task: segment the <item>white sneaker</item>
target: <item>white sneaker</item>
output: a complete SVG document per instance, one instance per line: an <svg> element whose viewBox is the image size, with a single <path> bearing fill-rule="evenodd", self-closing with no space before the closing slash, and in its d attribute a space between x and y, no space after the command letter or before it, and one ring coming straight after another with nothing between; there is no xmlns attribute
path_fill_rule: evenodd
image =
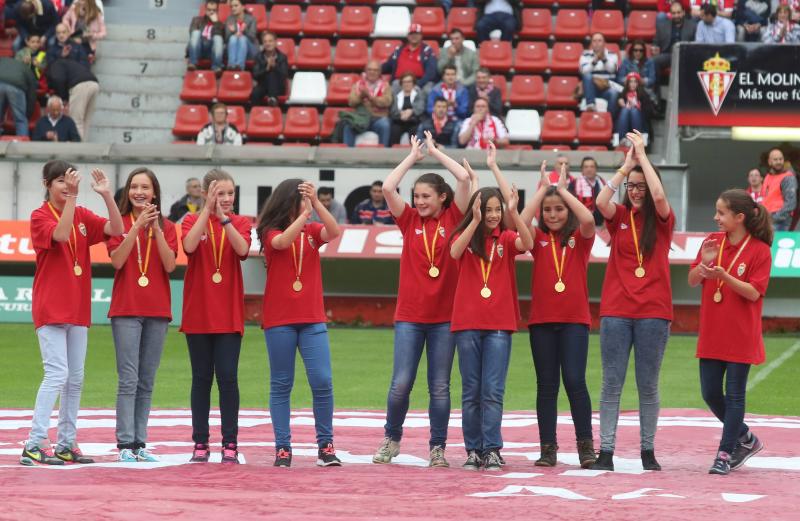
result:
<svg viewBox="0 0 800 521"><path fill-rule="evenodd" d="M395 441L388 437L386 437L378 448L372 459L373 463L383 464L390 463L392 458L399 455L400 443Z"/></svg>

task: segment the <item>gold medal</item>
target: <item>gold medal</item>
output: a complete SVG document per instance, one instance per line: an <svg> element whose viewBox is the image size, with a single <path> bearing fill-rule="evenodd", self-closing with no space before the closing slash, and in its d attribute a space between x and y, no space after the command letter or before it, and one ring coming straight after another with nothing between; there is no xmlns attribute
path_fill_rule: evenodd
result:
<svg viewBox="0 0 800 521"><path fill-rule="evenodd" d="M733 259L725 271L728 274L749 242L751 235L748 234L744 241L742 243ZM723 280L717 279L717 287L713 296L713 300L716 304L722 302L723 297L721 289L724 284ZM723 252L727 238L727 235L725 235L720 245L718 253L717 264L718 266L722 267L722 258Z"/></svg>
<svg viewBox="0 0 800 521"><path fill-rule="evenodd" d="M491 289L485 286L480 292L481 296L485 299L487 299L491 296L492 292Z"/></svg>
<svg viewBox="0 0 800 521"><path fill-rule="evenodd" d="M148 269L151 251L152 241L152 233L153 235L152 227L149 227L147 231L147 243L145 259L143 263L141 252L141 248L138 231L136 237L137 265L141 275L138 279L138 285L143 288L149 285L149 279L146 274ZM135 225L135 221L133 213L130 214L131 226L131 230Z"/></svg>
<svg viewBox="0 0 800 521"><path fill-rule="evenodd" d="M217 284L221 283L222 279L222 274L218 271L214 273L211 278L212 282L216 283Z"/></svg>
<svg viewBox="0 0 800 521"><path fill-rule="evenodd" d="M560 293L564 292L566 288L564 283L560 280L554 286L556 292Z"/></svg>
<svg viewBox="0 0 800 521"><path fill-rule="evenodd" d="M435 266L431 266L428 272L429 276L433 278L437 278L440 274L440 270Z"/></svg>
<svg viewBox="0 0 800 521"><path fill-rule="evenodd" d="M723 297L722 296L721 290L718 288L715 292L713 296L713 300L715 303L719 303L721 302Z"/></svg>
<svg viewBox="0 0 800 521"><path fill-rule="evenodd" d="M214 262L216 270L214 274L212 274L211 279L213 283L217 284L221 283L222 279L221 268L223 251L225 242L226 232L225 227L222 227L222 232L219 244L219 249L217 249L217 244L215 238L215 234L213 226L210 219L209 219L208 223Z"/></svg>
<svg viewBox="0 0 800 521"><path fill-rule="evenodd" d="M553 233L549 231L551 250L552 254L557 277L557 281L554 286L555 291L558 293L564 292L566 287L562 280L563 273L564 271L566 247L562 246L561 258L559 263L557 256L555 244L556 240ZM569 238L572 247L574 247L575 239L574 241L574 236Z"/></svg>
<svg viewBox="0 0 800 521"><path fill-rule="evenodd" d="M305 231L300 231L300 240L299 259L298 257L294 241L291 243L292 257L296 274L296 279L291 288L296 292L301 292L303 285L300 279L302 271L302 267L305 238Z"/></svg>
<svg viewBox="0 0 800 521"><path fill-rule="evenodd" d="M293 284L292 287L295 292L299 292L302 290L303 286L302 282L300 280L296 280Z"/></svg>
<svg viewBox="0 0 800 521"><path fill-rule="evenodd" d="M643 278L645 275L645 270L642 266L638 266L634 271L635 276L638 278Z"/></svg>
<svg viewBox="0 0 800 521"><path fill-rule="evenodd" d="M482 277L484 284L484 286L480 292L481 296L485 299L487 299L491 296L492 292L488 285L489 276L491 271L494 254L496 247L496 239L494 239L492 245L490 252L488 265L484 262L483 258L479 258L480 265L482 273Z"/></svg>
<svg viewBox="0 0 800 521"><path fill-rule="evenodd" d="M148 286L149 282L149 278L145 275L143 275L138 278L138 283L140 287L144 287Z"/></svg>
<svg viewBox="0 0 800 521"><path fill-rule="evenodd" d="M75 264L73 268L73 271L76 276L81 276L82 274L82 267L77 264Z"/></svg>
<svg viewBox="0 0 800 521"><path fill-rule="evenodd" d="M634 271L634 275L638 278L643 278L646 272L642 265L643 263L643 255L640 250L638 240L638 235L634 218L633 208L631 208L630 213L630 227L632 234L637 259L638 263L638 267Z"/></svg>
<svg viewBox="0 0 800 521"><path fill-rule="evenodd" d="M433 238L429 249L425 222L422 222L422 234L424 247L426 256L430 264L430 267L428 273L431 278L436 278L439 276L440 272L439 268L434 265L435 259L435 250L437 239L439 235L440 225L438 220L435 225L435 229Z"/></svg>

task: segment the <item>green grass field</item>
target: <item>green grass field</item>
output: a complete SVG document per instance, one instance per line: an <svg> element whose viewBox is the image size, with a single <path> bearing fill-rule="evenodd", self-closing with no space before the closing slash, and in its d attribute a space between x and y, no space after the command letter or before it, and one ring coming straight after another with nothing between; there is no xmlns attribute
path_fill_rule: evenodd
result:
<svg viewBox="0 0 800 521"><path fill-rule="evenodd" d="M336 408L384 409L392 367L393 330L389 329L331 328L330 335L333 363ZM32 325L0 325L0 351L4 355L0 370L0 407L32 408L43 369ZM700 395L697 362L694 357L696 337L674 335L669 341L661 375L661 407L706 408ZM110 326L94 326L90 332L82 406L111 408L115 406L116 383L115 358ZM800 395L797 391L797 372L800 367L800 354L795 354L748 393L747 412L780 415L800 415ZM184 337L172 327L168 335L154 395L154 408L189 407L190 369ZM267 408L269 375L264 340L260 329L248 326L243 342L239 373L242 408ZM535 408L535 376L526 332L519 332L514 338L505 402L506 410L531 410ZM598 335L591 335L587 379L594 409L598 410L601 372ZM311 398L301 362L298 357L296 386L293 396L293 407L311 407ZM411 402L411 409L427 409L427 390L424 356ZM793 336L772 336L767 338L767 359L774 360L799 340ZM637 405L633 368L629 369L622 405L623 409L635 409ZM460 408L460 379L456 360L454 364L452 383L453 408ZM568 403L562 387L559 411L568 411ZM751 370L751 380L764 367L760 366Z"/></svg>

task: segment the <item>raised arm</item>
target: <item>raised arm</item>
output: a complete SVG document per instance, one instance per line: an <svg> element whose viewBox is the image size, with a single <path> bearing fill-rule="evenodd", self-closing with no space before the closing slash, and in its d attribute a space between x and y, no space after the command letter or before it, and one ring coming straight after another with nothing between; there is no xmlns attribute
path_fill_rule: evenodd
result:
<svg viewBox="0 0 800 521"><path fill-rule="evenodd" d="M382 191L390 211L395 218L399 218L403 213L405 206L405 202L397 191L398 186L405 175L412 166L423 157L421 150L421 141L415 136L410 136L411 148L408 156L401 161L390 173L384 181L382 187Z"/></svg>
<svg viewBox="0 0 800 521"><path fill-rule="evenodd" d="M272 247L277 250L283 250L289 248L296 239L312 214L312 206L309 199L305 196L304 201L303 209L292 223L282 232L274 237L271 241Z"/></svg>
<svg viewBox="0 0 800 521"><path fill-rule="evenodd" d="M468 173L470 178L470 195L478 191L480 187L479 178L477 174L471 167L469 163L466 158L462 159L462 163L465 169Z"/></svg>
<svg viewBox="0 0 800 521"><path fill-rule="evenodd" d="M656 210L659 216L662 220L666 220L670 214L670 206L661 182L647 155L645 150L644 139L639 130L634 129L634 131L626 136L633 145L635 156L642 169L651 195L654 201Z"/></svg>
<svg viewBox="0 0 800 521"><path fill-rule="evenodd" d="M546 171L547 165L546 160L543 160L540 167L540 176L536 191L533 197L529 200L521 213L521 217L527 228L530 227L534 217L536 217L539 210L546 191L549 185L549 183Z"/></svg>
<svg viewBox="0 0 800 521"><path fill-rule="evenodd" d="M634 150L632 146L626 154L624 164L617 171L611 179L603 186L596 199L595 204L605 219L610 220L613 218L616 212L616 206L612 199L630 172L636 165L636 161L634 157Z"/></svg>
<svg viewBox="0 0 800 521"><path fill-rule="evenodd" d="M557 187L558 193L566 203L569 208L575 215L578 220L581 236L587 239L594 236L595 232L595 223L593 213L571 193L568 189L566 165L562 165L561 171Z"/></svg>
<svg viewBox="0 0 800 521"><path fill-rule="evenodd" d="M690 270L688 276L688 283L690 287L694 287L702 283L705 279L710 277L711 267L717 258L720 245L715 239L710 239L703 242L701 249L701 263Z"/></svg>
<svg viewBox="0 0 800 521"><path fill-rule="evenodd" d="M201 237L205 232L211 211L216 207L217 187L217 181L215 180L210 183L204 204L202 209L198 214L197 220L192 226L190 230L183 239L183 245L184 251L188 254L192 253L197 249Z"/></svg>
<svg viewBox="0 0 800 521"><path fill-rule="evenodd" d="M515 224L518 236L515 240L515 246L519 252L524 252L533 248L533 240L531 232L527 225L523 221L517 209L517 207L519 200L519 195L516 187L512 185L510 199L509 197L507 208L507 213L510 214L512 219Z"/></svg>
<svg viewBox="0 0 800 521"><path fill-rule="evenodd" d="M67 189L66 201L60 217L52 235L52 240L59 242L71 241L75 209L77 201L80 176L76 170L72 169L67 169L64 176Z"/></svg>
<svg viewBox="0 0 800 521"><path fill-rule="evenodd" d="M321 236L324 242L329 242L337 238L341 233L336 219L318 199L316 190L312 182L306 182L299 185L299 190L306 200L310 201L312 207L317 213L324 227L321 232Z"/></svg>
<svg viewBox="0 0 800 521"><path fill-rule="evenodd" d="M104 226L104 234L110 236L116 236L120 235L124 232L124 228L118 206L114 200L110 187L110 182L103 171L99 169L94 169L91 173L93 180L92 189L102 197L106 205L109 219Z"/></svg>
<svg viewBox="0 0 800 521"><path fill-rule="evenodd" d="M450 254L453 259L459 259L469 244L477 228L481 224L482 220L480 207L481 203L481 197L479 193L476 197L472 207L472 219L466 228L452 244L450 250Z"/></svg>
<svg viewBox="0 0 800 521"><path fill-rule="evenodd" d="M493 175L504 199L508 203L512 195L512 186L507 182L499 168L496 161L496 146L490 141L487 151L486 163ZM505 215L504 222L505 226L510 229L516 229L516 225L509 211Z"/></svg>
<svg viewBox="0 0 800 521"><path fill-rule="evenodd" d="M428 153L438 161L456 178L457 182L454 197L454 201L459 210L463 214L468 210L469 200L471 196L470 188L471 184L469 174L464 167L437 147L432 135L427 129L424 133Z"/></svg>

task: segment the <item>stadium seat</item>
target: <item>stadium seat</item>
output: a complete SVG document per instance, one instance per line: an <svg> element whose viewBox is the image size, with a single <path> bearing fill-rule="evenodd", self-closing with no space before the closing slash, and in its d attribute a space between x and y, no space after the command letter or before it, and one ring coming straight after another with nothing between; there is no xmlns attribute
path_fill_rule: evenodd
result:
<svg viewBox="0 0 800 521"><path fill-rule="evenodd" d="M655 35L656 27L656 11L647 11L635 10L630 12L628 19L627 38L629 40L641 39L647 41L652 41Z"/></svg>
<svg viewBox="0 0 800 521"><path fill-rule="evenodd" d="M246 11L256 18L257 30L260 33L267 30L268 26L267 12L265 6L260 4L249 4L243 4ZM220 8L227 4L218 4ZM221 18L221 20L226 20L226 18Z"/></svg>
<svg viewBox="0 0 800 521"><path fill-rule="evenodd" d="M173 135L180 137L195 138L200 129L204 126L209 123L209 113L208 108L204 105L180 105L176 113L175 123L172 131Z"/></svg>
<svg viewBox="0 0 800 521"><path fill-rule="evenodd" d="M609 112L593 112L585 112L581 114L578 124L578 139L581 144L610 144L613 131L613 121Z"/></svg>
<svg viewBox="0 0 800 521"><path fill-rule="evenodd" d="M335 35L337 31L337 21L338 23L336 8L331 5L321 5L313 6L307 6L303 23L302 30L304 36L320 36L331 37Z"/></svg>
<svg viewBox="0 0 800 521"><path fill-rule="evenodd" d="M590 0L559 0L558 2L559 8L588 8Z"/></svg>
<svg viewBox="0 0 800 521"><path fill-rule="evenodd" d="M577 147L577 150L582 151L608 151L608 147L599 145L582 145Z"/></svg>
<svg viewBox="0 0 800 521"><path fill-rule="evenodd" d="M332 74L328 83L327 95L325 100L328 105L348 105L349 95L353 85L359 80L360 76L356 74L338 73Z"/></svg>
<svg viewBox="0 0 800 521"><path fill-rule="evenodd" d="M227 107L228 123L234 125L240 132L244 132L246 128L246 116L245 111L243 106L239 105L229 105Z"/></svg>
<svg viewBox="0 0 800 521"><path fill-rule="evenodd" d="M188 71L185 76L180 94L180 99L184 101L193 102L202 102L209 103L213 101L217 94L218 89L216 76L213 72L206 70L198 70L196 71Z"/></svg>
<svg viewBox="0 0 800 521"><path fill-rule="evenodd" d="M411 16L407 7L401 6L384 6L379 7L375 20L375 26L372 36L376 38L406 38L411 20Z"/></svg>
<svg viewBox="0 0 800 521"><path fill-rule="evenodd" d="M319 134L320 126L319 115L316 108L312 107L290 107L286 114L286 119L283 134L285 139L316 139Z"/></svg>
<svg viewBox="0 0 800 521"><path fill-rule="evenodd" d="M302 25L302 13L300 5L284 5L276 4L271 7L268 26L270 31L279 35L294 36L301 31Z"/></svg>
<svg viewBox="0 0 800 521"><path fill-rule="evenodd" d="M324 104L327 91L325 76L322 72L298 72L293 76L290 94L287 104L319 105Z"/></svg>
<svg viewBox="0 0 800 521"><path fill-rule="evenodd" d="M321 138L326 139L330 138L337 122L339 112L344 111L350 112L354 109L347 107L348 108L336 107L326 107L323 113L320 134Z"/></svg>
<svg viewBox="0 0 800 521"><path fill-rule="evenodd" d="M501 74L491 76L491 83L500 91L501 95L501 100L505 103L508 99L508 86L507 81L505 76Z"/></svg>
<svg viewBox="0 0 800 521"><path fill-rule="evenodd" d="M579 71L579 59L583 52L583 45L573 42L559 42L554 44L551 55L550 70L552 74L572 74L577 75Z"/></svg>
<svg viewBox="0 0 800 521"><path fill-rule="evenodd" d="M560 9L556 16L554 35L557 40L583 40L589 33L589 24L588 15L586 10L572 9Z"/></svg>
<svg viewBox="0 0 800 521"><path fill-rule="evenodd" d="M591 33L593 34L598 32L602 33L607 41L619 41L625 34L624 20L622 12L617 10L598 10L593 13L591 25Z"/></svg>
<svg viewBox="0 0 800 521"><path fill-rule="evenodd" d="M577 136L575 112L559 110L548 110L544 114L541 131L541 141L544 143L556 143L573 142Z"/></svg>
<svg viewBox="0 0 800 521"><path fill-rule="evenodd" d="M14 57L13 44L13 39L9 38L7 39L0 39L0 57Z"/></svg>
<svg viewBox="0 0 800 521"><path fill-rule="evenodd" d="M509 133L509 139L512 141L538 141L541 133L539 114L537 110L528 110L512 109L506 114L505 123Z"/></svg>
<svg viewBox="0 0 800 521"><path fill-rule="evenodd" d="M476 43L472 40L464 40L463 46L470 49L474 51L477 51ZM446 40L442 46L443 49L447 49L451 44L451 43L450 39Z"/></svg>
<svg viewBox="0 0 800 521"><path fill-rule="evenodd" d="M554 144L556 145L550 144L552 145L542 145L538 150L547 151L551 151L555 152L568 151L571 149L570 145L558 144Z"/></svg>
<svg viewBox="0 0 800 521"><path fill-rule="evenodd" d="M272 139L276 138L280 135L283 128L283 121L280 108L276 107L266 107L258 106L251 109L246 133L249 139Z"/></svg>
<svg viewBox="0 0 800 521"><path fill-rule="evenodd" d="M628 5L630 9L641 9L656 10L658 6L658 0L628 0Z"/></svg>
<svg viewBox="0 0 800 521"><path fill-rule="evenodd" d="M574 76L551 76L548 82L545 102L548 108L559 107L576 107L578 103L574 96L575 90L580 80Z"/></svg>
<svg viewBox="0 0 800 521"><path fill-rule="evenodd" d="M446 32L449 34L454 28L458 28L463 32L465 37L470 39L476 37L476 32L474 26L476 21L477 9L468 7L453 7L450 12L447 21Z"/></svg>
<svg viewBox="0 0 800 521"><path fill-rule="evenodd" d="M479 54L480 66L485 67L494 72L501 72L506 73L512 67L512 53L511 42L507 41L497 41L487 40L480 45Z"/></svg>
<svg viewBox="0 0 800 521"><path fill-rule="evenodd" d="M373 12L369 7L347 5L342 9L338 35L341 37L353 38L351 37L366 38L371 34L374 24Z"/></svg>
<svg viewBox="0 0 800 521"><path fill-rule="evenodd" d="M440 52L440 45L438 41L439 40L425 40L424 43L428 45L428 46L432 48L435 57L438 57Z"/></svg>
<svg viewBox="0 0 800 521"><path fill-rule="evenodd" d="M521 29L518 33L519 37L523 39L528 39L547 40L552 35L552 17L549 9L522 9L522 25Z"/></svg>
<svg viewBox="0 0 800 521"><path fill-rule="evenodd" d="M445 30L445 19L444 10L440 7L423 7L415 7L412 16L411 22L422 25L423 36L437 39L441 38Z"/></svg>
<svg viewBox="0 0 800 521"><path fill-rule="evenodd" d="M399 40L391 39L393 40L374 40L371 47L371 59L376 60L381 63L385 62L402 42Z"/></svg>
<svg viewBox="0 0 800 521"><path fill-rule="evenodd" d="M363 70L368 60L368 49L366 40L362 39L340 39L337 43L334 55L333 66L334 70L343 71Z"/></svg>
<svg viewBox="0 0 800 521"><path fill-rule="evenodd" d="M514 66L515 73L544 73L548 67L548 50L546 42L521 41L517 46L515 51Z"/></svg>
<svg viewBox="0 0 800 521"><path fill-rule="evenodd" d="M305 70L309 69L318 70L328 69L331 65L331 52L330 41L327 39L302 38L297 51L297 68Z"/></svg>
<svg viewBox="0 0 800 521"><path fill-rule="evenodd" d="M544 84L541 76L533 76L516 74L512 79L509 100L512 107L521 107L540 106L545 104L545 97Z"/></svg>
<svg viewBox="0 0 800 521"><path fill-rule="evenodd" d="M289 67L295 67L296 63L296 48L294 40L291 38L278 38L276 41L277 48L287 56L287 60Z"/></svg>
<svg viewBox="0 0 800 521"><path fill-rule="evenodd" d="M245 103L249 101L253 86L252 78L250 72L246 71L225 71L220 79L217 97L218 100L225 103Z"/></svg>

